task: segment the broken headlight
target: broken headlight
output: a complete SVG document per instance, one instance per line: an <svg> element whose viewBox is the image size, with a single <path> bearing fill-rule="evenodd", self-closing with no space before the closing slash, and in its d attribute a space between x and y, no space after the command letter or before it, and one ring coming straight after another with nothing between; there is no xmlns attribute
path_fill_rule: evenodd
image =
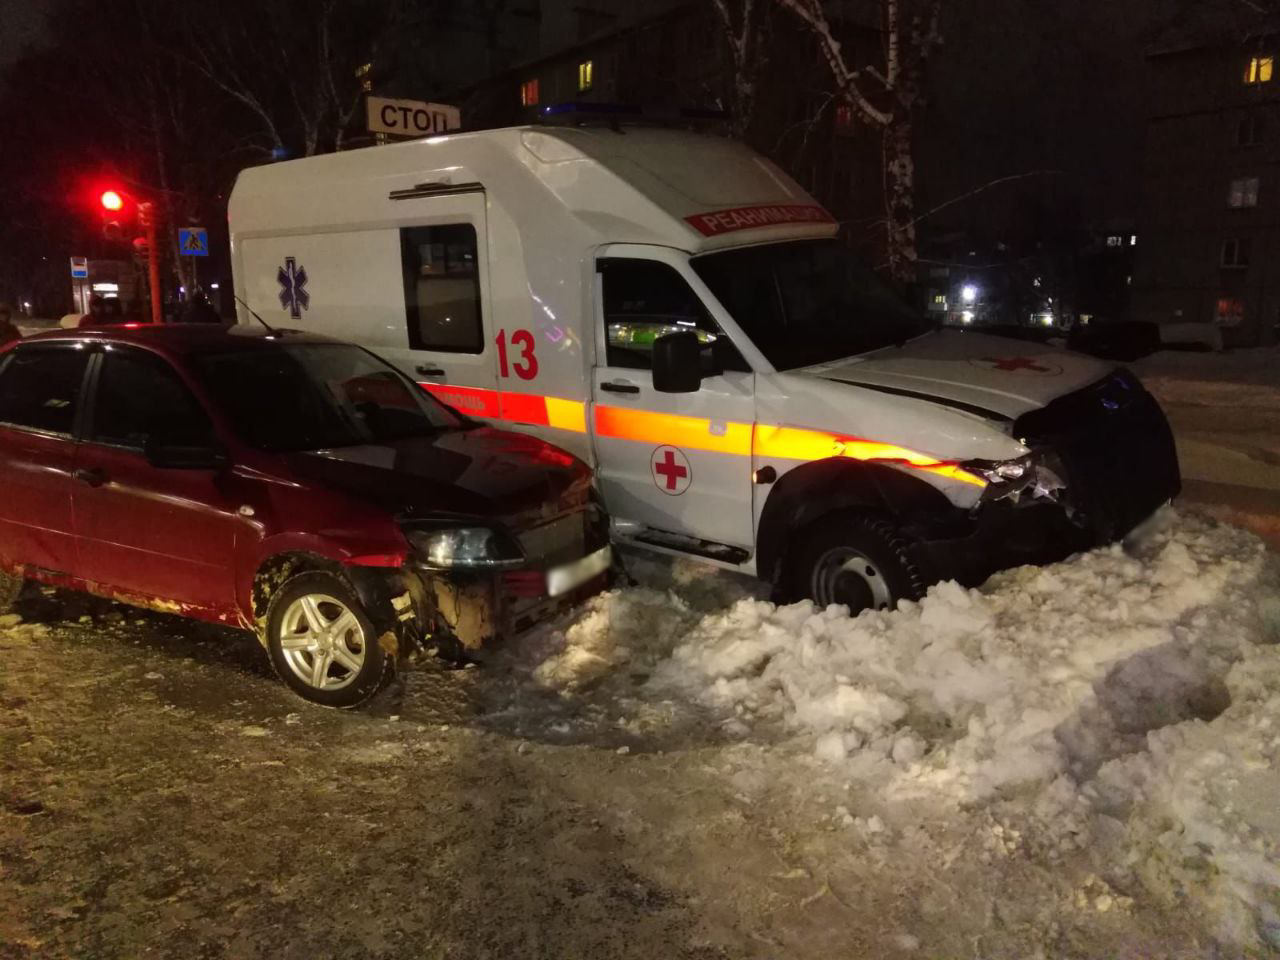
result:
<svg viewBox="0 0 1280 960"><path fill-rule="evenodd" d="M499 530L482 526L458 527L418 527L406 529L405 535L413 549L414 560L425 566L438 569L503 569L521 565L525 558L519 546L513 538Z"/></svg>
<svg viewBox="0 0 1280 960"><path fill-rule="evenodd" d="M1017 458L1000 461L976 460L963 463L962 468L986 480L988 484L981 497L982 503L1008 499L1016 503L1026 500L1046 500L1057 503L1065 489L1064 472L1059 458L1050 451L1040 450Z"/></svg>

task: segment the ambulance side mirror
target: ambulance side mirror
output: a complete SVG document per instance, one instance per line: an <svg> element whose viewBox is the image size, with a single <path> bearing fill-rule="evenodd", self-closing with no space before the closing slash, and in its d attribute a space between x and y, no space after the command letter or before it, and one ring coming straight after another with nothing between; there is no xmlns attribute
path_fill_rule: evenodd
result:
<svg viewBox="0 0 1280 960"><path fill-rule="evenodd" d="M653 386L656 391L666 393L685 393L698 391L701 387L702 377L700 354L702 349L697 333L691 331L670 334L660 337L653 344Z"/></svg>

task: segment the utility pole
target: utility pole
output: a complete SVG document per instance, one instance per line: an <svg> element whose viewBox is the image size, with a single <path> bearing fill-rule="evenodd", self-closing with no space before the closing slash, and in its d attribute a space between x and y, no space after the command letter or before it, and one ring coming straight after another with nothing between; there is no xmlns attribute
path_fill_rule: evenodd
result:
<svg viewBox="0 0 1280 960"><path fill-rule="evenodd" d="M150 202L139 202L138 207L138 219L145 226L148 252L148 268L151 308L151 322L158 325L163 322L157 236L154 205Z"/></svg>

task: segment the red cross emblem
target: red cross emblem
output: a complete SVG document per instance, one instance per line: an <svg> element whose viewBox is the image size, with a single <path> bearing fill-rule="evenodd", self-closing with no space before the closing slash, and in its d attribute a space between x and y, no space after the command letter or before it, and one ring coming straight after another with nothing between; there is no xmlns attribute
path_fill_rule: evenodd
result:
<svg viewBox="0 0 1280 960"><path fill-rule="evenodd" d="M677 496L684 493L691 483L691 470L688 460L679 449L669 446L663 446L656 449L651 458L651 467L655 485L666 494Z"/></svg>
<svg viewBox="0 0 1280 960"><path fill-rule="evenodd" d="M982 359L986 363L991 364L993 368L1002 371L1011 371L1027 370L1042 373L1051 373L1051 369L1040 364L1030 357L1014 357L994 358L988 357Z"/></svg>

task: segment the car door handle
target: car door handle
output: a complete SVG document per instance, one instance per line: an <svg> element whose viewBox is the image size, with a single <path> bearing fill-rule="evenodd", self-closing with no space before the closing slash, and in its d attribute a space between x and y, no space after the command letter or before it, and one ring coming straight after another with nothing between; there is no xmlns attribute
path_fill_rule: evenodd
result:
<svg viewBox="0 0 1280 960"><path fill-rule="evenodd" d="M92 487L98 487L103 485L107 480L105 472L97 468L87 469L81 468L73 471L71 477Z"/></svg>
<svg viewBox="0 0 1280 960"><path fill-rule="evenodd" d="M621 382L606 382L601 385L601 389L605 391L617 393L636 394L640 393L640 387L631 383Z"/></svg>
<svg viewBox="0 0 1280 960"><path fill-rule="evenodd" d="M414 368L418 375L432 377L442 377L446 375L446 371L440 368L434 367L430 367L423 365L419 365Z"/></svg>

